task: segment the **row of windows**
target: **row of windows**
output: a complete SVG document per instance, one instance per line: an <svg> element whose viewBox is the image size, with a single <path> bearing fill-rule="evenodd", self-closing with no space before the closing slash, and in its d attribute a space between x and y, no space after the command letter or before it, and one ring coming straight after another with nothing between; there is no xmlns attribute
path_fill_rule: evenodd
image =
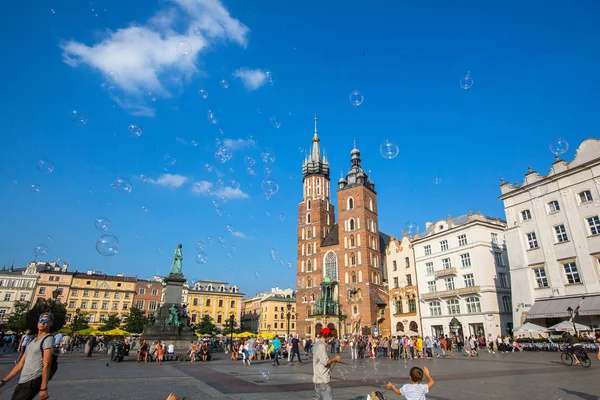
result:
<svg viewBox="0 0 600 400"><path fill-rule="evenodd" d="M408 313L416 313L416 299L411 298L407 300L408 308L407 314ZM403 301L401 300L395 300L394 305L395 303L395 314L402 314L406 312L404 312Z"/></svg>
<svg viewBox="0 0 600 400"><path fill-rule="evenodd" d="M135 307L141 310L143 310L145 305L145 300L137 300L136 303ZM155 310L157 307L157 302L155 301L150 301L149 304L149 310Z"/></svg>
<svg viewBox="0 0 600 400"><path fill-rule="evenodd" d="M78 308L83 309L88 309L88 301L81 301ZM99 303L97 302L90 302L90 309L98 309ZM105 310L109 309L109 303L104 301L101 305L101 309ZM120 303L112 303L110 306L110 310L117 310ZM77 308L77 302L73 301L69 301L69 308ZM129 307L129 303L122 303L122 310L127 310ZM156 301L149 303L151 307L154 303L154 308L148 307L151 309L156 309L157 303Z"/></svg>
<svg viewBox="0 0 600 400"><path fill-rule="evenodd" d="M481 313L481 308L480 299L477 297L470 297L465 299L466 313ZM460 301L457 299L450 299L446 301L447 315L456 315L461 313ZM442 316L442 304L438 301L429 302L429 316ZM510 296L503 296L501 299L501 312L512 312L512 304Z"/></svg>
<svg viewBox="0 0 600 400"><path fill-rule="evenodd" d="M509 288L509 281L507 273L498 273L496 279L497 286L501 288ZM472 287L476 286L473 272L462 276L463 277L464 287ZM445 290L453 290L456 288L453 276L448 278L444 278L444 284ZM427 281L428 289L429 293L433 293L437 292L437 280Z"/></svg>
<svg viewBox="0 0 600 400"><path fill-rule="evenodd" d="M576 260L570 260L572 261L561 262L563 277L566 284L582 284L582 278L579 272ZM545 266L540 266L532 268L532 273L533 273L537 288L545 288L550 287L550 283L547 275ZM595 262L597 265L599 272L600 270L600 258L596 258Z"/></svg>
<svg viewBox="0 0 600 400"><path fill-rule="evenodd" d="M139 288L139 294L141 295L145 295L147 290L146 288ZM152 289L151 291L151 295L153 296L157 296L158 294L158 289Z"/></svg>
<svg viewBox="0 0 600 400"><path fill-rule="evenodd" d="M4 301L13 301L12 294L13 293L6 293L4 296ZM27 294L23 293L21 295L20 293L19 301L27 301Z"/></svg>
<svg viewBox="0 0 600 400"><path fill-rule="evenodd" d="M38 294L44 295L45 293L46 295L46 290L47 288L43 286L38 289ZM59 296L63 294L63 289L64 288L60 287L55 289L58 291Z"/></svg>
<svg viewBox="0 0 600 400"><path fill-rule="evenodd" d="M90 291L86 289L87 290L83 290L82 297L89 297L90 295ZM114 292L113 297L115 299L120 299L121 297L121 292ZM79 294L77 289L73 289L71 292L71 296L77 297ZM96 290L93 294L94 299L95 298L99 298L101 297L100 293L101 292ZM111 296L111 292L104 292L103 295L104 298L110 298ZM124 293L123 299L130 299L131 295L130 293ZM62 292L62 288L58 289L61 290L61 294ZM44 288L40 288L40 290L42 289L46 289ZM44 294L41 291L40 294Z"/></svg>
<svg viewBox="0 0 600 400"><path fill-rule="evenodd" d="M569 242L569 237L566 228L564 224L554 225L553 227L555 242L556 244L560 243ZM600 235L600 220L599 216L594 216L592 217L586 218L590 235ZM539 248L539 244L537 236L535 232L530 232L526 234L527 245L529 249L535 249Z"/></svg>
<svg viewBox="0 0 600 400"><path fill-rule="evenodd" d="M272 329L282 329L286 328L286 326L284 322L278 323L279 322L274 322L274 328ZM267 331L267 332L271 329L271 325L266 323L262 323L262 329ZM290 327L293 331L295 328L295 323L293 322L291 322L291 327Z"/></svg>
<svg viewBox="0 0 600 400"><path fill-rule="evenodd" d="M96 321L96 314L92 313L88 315L88 321L91 323L98 322L102 323L106 321L108 317L108 315L104 314L100 314L98 321ZM66 322L70 322L72 318L72 314L67 314L66 318ZM126 316L122 316L121 318L121 322L126 322Z"/></svg>
<svg viewBox="0 0 600 400"><path fill-rule="evenodd" d="M467 238L466 234L462 234L458 236L457 235L458 246L464 246L468 244ZM443 251L448 250L448 240L444 240L440 242L440 247L442 252ZM426 245L422 248L424 249L424 253L426 256L432 254L432 250L431 245ZM497 242L497 238L496 236L496 240Z"/></svg>
<svg viewBox="0 0 600 400"><path fill-rule="evenodd" d="M312 221L311 215L310 212L306 214L305 218L306 224L310 224ZM326 215L326 224L329 225L331 224L330 218L330 214L328 212Z"/></svg>
<svg viewBox="0 0 600 400"><path fill-rule="evenodd" d="M409 257L405 257L405 266L406 268L410 268L410 259ZM394 260L392 262L393 267L393 271L397 271L397 262L398 261Z"/></svg>
<svg viewBox="0 0 600 400"><path fill-rule="evenodd" d="M407 274L406 277L406 281L404 282L402 282L402 287L408 286L412 286L413 285L412 280L412 276L411 274ZM399 277L394 277L393 280L393 288L395 289L400 288Z"/></svg>
<svg viewBox="0 0 600 400"><path fill-rule="evenodd" d="M313 194L312 179L315 179L316 184L315 185L315 191L316 195L321 195L321 179L323 178L308 178L306 186L307 190L307 194L310 196ZM325 180L324 182L325 190L325 194L328 198L329 194L329 181ZM310 208L310 203L309 206Z"/></svg>
<svg viewBox="0 0 600 400"><path fill-rule="evenodd" d="M31 288L35 286L35 280L16 279L0 279L0 287L22 287Z"/></svg>
<svg viewBox="0 0 600 400"><path fill-rule="evenodd" d="M211 300L210 298L206 298L203 305L202 300L197 297L193 297L193 306L204 305L204 306L209 307L211 306ZM224 306L224 299L218 299L218 303L219 304L216 306L220 308ZM230 307L234 309L236 300L231 300L230 303Z"/></svg>
<svg viewBox="0 0 600 400"><path fill-rule="evenodd" d="M351 197L349 197L346 202L346 208L347 210L351 210L354 209L355 205L354 199ZM370 211L374 211L373 204L374 204L372 198L368 198L368 208Z"/></svg>
<svg viewBox="0 0 600 400"><path fill-rule="evenodd" d="M578 204L583 205L588 204L594 200L594 199L590 190L585 190L578 193L577 196ZM546 210L548 214L556 213L561 210L560 204L556 199L546 203ZM529 209L521 210L520 216L522 222L524 222L532 219L531 213Z"/></svg>

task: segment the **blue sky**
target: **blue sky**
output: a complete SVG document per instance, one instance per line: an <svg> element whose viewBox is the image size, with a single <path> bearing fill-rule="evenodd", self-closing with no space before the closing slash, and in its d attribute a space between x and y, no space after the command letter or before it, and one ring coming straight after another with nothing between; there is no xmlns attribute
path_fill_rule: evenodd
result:
<svg viewBox="0 0 600 400"><path fill-rule="evenodd" d="M34 258L34 246L45 243L49 250L42 260L70 260L71 268L137 275L168 274L176 243L183 243L184 273L190 279L218 279L237 283L246 294L274 287L295 285L296 212L301 196L301 148L309 149L315 111L322 145L329 157L334 182L348 170L353 139L361 151L364 169L370 170L378 192L380 227L386 233L399 235L407 221L424 222L478 210L493 216L505 216L499 196L499 180L521 181L529 165L545 175L554 159L548 148L552 141L563 136L571 145L563 159L571 159L580 141L599 135L600 6L594 1L580 2L578 6L548 2L422 2L418 5L398 1L378 6L365 2L329 2L225 1L109 1L73 2L61 0L38 5L21 2L0 3L4 61L0 66L3 82L0 112L0 214L4 233L0 242L0 264L22 266ZM101 257L94 244L103 233L93 225L97 217L110 218L109 232L120 239L118 255ZM267 200L260 189L268 165L280 191ZM383 140L392 140L400 147L397 158L384 159L378 149ZM215 159L216 138L230 149L232 158L221 165ZM110 186L118 176L131 179L131 194L121 194ZM197 240L204 241L207 264L194 262ZM468 91L460 88L459 79L469 71L475 83ZM88 123L79 124L68 116L73 110L84 110ZM350 105L349 94L358 89L365 98L361 106ZM212 203L224 194L229 197L218 216ZM39 171L38 160L48 160L55 166L51 173ZM245 156L255 158L254 177L246 173ZM141 136L133 137L127 132L131 123L143 128ZM275 162L267 165L260 159L265 150L275 155ZM271 71L275 83L269 86L265 71ZM276 262L270 258L270 248L278 251ZM208 91L208 99L199 97L199 88ZM219 123L208 122L209 109ZM274 128L273 116L282 126Z"/></svg>

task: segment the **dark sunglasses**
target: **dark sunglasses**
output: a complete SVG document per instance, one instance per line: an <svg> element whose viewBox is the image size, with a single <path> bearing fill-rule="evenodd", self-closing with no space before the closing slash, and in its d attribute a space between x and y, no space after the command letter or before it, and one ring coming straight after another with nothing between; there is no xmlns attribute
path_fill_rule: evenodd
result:
<svg viewBox="0 0 600 400"><path fill-rule="evenodd" d="M48 319L41 319L41 317L38 321L38 323L47 324L48 324L52 321Z"/></svg>

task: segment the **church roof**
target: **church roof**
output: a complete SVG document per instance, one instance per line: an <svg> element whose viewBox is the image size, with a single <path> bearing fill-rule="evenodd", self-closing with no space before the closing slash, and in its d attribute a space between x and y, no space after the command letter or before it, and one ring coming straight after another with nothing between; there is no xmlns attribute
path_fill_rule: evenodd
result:
<svg viewBox="0 0 600 400"><path fill-rule="evenodd" d="M336 245L340 244L339 243L339 237L338 233L339 231L338 224L334 224L331 230L321 243L320 247L326 247Z"/></svg>
<svg viewBox="0 0 600 400"><path fill-rule="evenodd" d="M375 302L377 304L375 305L380 305L384 306L388 304L378 295Z"/></svg>
<svg viewBox="0 0 600 400"><path fill-rule="evenodd" d="M380 244L379 248L383 251L385 251L391 240L390 236L380 231L379 234L379 244Z"/></svg>

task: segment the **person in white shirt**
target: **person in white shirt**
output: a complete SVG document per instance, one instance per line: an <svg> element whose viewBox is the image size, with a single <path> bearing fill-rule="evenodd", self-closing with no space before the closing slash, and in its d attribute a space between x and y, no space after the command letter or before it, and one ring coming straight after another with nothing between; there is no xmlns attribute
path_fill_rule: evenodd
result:
<svg viewBox="0 0 600 400"><path fill-rule="evenodd" d="M409 376L412 383L403 385L400 389L396 388L391 382L387 382L386 388L394 391L398 395L402 395L408 400L426 400L426 395L435 383L434 379L431 376L427 367L423 369L414 366L410 371ZM428 380L427 384L422 384L423 376L425 376Z"/></svg>

